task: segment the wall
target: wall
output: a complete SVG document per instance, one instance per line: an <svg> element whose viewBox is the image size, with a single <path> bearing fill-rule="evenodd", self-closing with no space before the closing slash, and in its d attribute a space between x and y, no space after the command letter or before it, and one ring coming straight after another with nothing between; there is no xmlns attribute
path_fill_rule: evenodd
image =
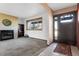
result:
<svg viewBox="0 0 79 59"><path fill-rule="evenodd" d="M75 11L77 10L77 6L75 6L77 5L65 8L58 10L54 11L53 15L55 15L68 12Z"/></svg>
<svg viewBox="0 0 79 59"><path fill-rule="evenodd" d="M49 28L49 34L48 32L49 35L49 39L48 37L47 43L48 45L52 43L53 41L53 11L50 9L48 9L48 20L49 24L47 25L49 25L48 30Z"/></svg>
<svg viewBox="0 0 79 59"><path fill-rule="evenodd" d="M14 38L17 38L18 26L18 19L17 21L18 18L14 16L11 16L6 14L0 13L0 30L14 30ZM9 19L12 23L12 25L10 26L4 26L2 23L3 18L4 19Z"/></svg>
<svg viewBox="0 0 79 59"><path fill-rule="evenodd" d="M48 17L47 13L41 13L43 14L39 14L28 18L26 20L28 20L36 18L42 17L43 24L42 27L43 25L42 31L38 30L26 30L26 26L25 27L25 36L27 34L31 37L40 39L47 40L48 38ZM25 25L26 25L26 21L25 20Z"/></svg>
<svg viewBox="0 0 79 59"><path fill-rule="evenodd" d="M41 4L46 11L47 15L46 17L48 17L47 21L48 19L48 28L47 26L48 30L48 34L47 32L48 36L47 43L49 46L53 41L53 10L50 8L49 8L48 4L44 3L42 4Z"/></svg>
<svg viewBox="0 0 79 59"><path fill-rule="evenodd" d="M42 5L46 12L41 13L43 14L34 15L26 19L26 20L30 20L31 19L41 17L39 16L43 17L43 30L42 31L38 31L26 30L26 26L25 27L25 36L27 33L30 37L37 38L45 40L47 40L47 43L48 45L52 43L53 41L53 15L55 15L63 13L77 10L76 6L74 6L62 9L54 11L53 11L49 8L47 4L42 4ZM25 25L26 25L26 21L25 20Z"/></svg>
<svg viewBox="0 0 79 59"><path fill-rule="evenodd" d="M53 42L53 15L51 14L53 14L51 9L45 4L41 4L43 7L45 11L46 12L40 13L42 14L35 15L26 19L27 20L34 19L35 18L42 17L43 19L42 18L43 22L43 30L42 31L38 31L26 30L26 27L25 28L25 34L28 34L30 37L37 38L45 40L47 40L47 43L48 45ZM26 21L25 20L25 25L26 25Z"/></svg>
<svg viewBox="0 0 79 59"><path fill-rule="evenodd" d="M18 18L18 24L24 24L25 22L24 23L25 19L26 18Z"/></svg>

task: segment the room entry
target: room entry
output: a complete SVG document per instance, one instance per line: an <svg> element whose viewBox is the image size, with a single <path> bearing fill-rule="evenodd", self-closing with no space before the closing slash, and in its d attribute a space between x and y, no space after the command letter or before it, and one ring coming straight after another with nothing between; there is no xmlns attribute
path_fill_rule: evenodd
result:
<svg viewBox="0 0 79 59"><path fill-rule="evenodd" d="M53 28L54 34L53 32L54 36L53 34L54 40L55 42L64 43L70 44L71 45L75 45L76 43L76 24L75 26L76 22L75 24L76 16L76 12L70 12L68 13L61 14L59 15L55 15L54 18Z"/></svg>
<svg viewBox="0 0 79 59"><path fill-rule="evenodd" d="M18 27L19 25L18 32L18 37L23 37L24 35L24 24L19 24Z"/></svg>

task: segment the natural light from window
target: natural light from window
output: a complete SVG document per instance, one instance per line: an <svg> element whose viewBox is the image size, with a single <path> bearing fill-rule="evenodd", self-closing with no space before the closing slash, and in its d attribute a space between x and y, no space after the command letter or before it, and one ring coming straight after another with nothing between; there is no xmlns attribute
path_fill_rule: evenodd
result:
<svg viewBox="0 0 79 59"><path fill-rule="evenodd" d="M69 19L71 20L62 20L59 22L64 23L69 23L73 21L73 19Z"/></svg>

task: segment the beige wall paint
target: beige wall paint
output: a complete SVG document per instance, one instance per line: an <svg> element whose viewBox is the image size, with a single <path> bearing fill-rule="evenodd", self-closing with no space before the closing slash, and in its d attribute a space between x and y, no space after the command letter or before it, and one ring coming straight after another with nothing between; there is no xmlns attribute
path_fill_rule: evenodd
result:
<svg viewBox="0 0 79 59"><path fill-rule="evenodd" d="M53 10L47 6L49 5L45 3L44 3L40 5L44 6L42 7L47 10L48 17L47 15L48 19L48 34L47 32L48 36L47 43L48 45L52 43L53 41Z"/></svg>
<svg viewBox="0 0 79 59"><path fill-rule="evenodd" d="M18 18L14 16L9 15L1 13L0 14L0 30L14 30L14 38L17 38L18 26ZM12 25L10 26L4 26L2 23L3 18L4 19L9 19L12 23Z"/></svg>
<svg viewBox="0 0 79 59"><path fill-rule="evenodd" d="M52 43L53 41L53 12L50 8L48 11L48 17L49 25L48 23L49 27L48 30L49 28L49 40L48 38L47 43L48 45Z"/></svg>
<svg viewBox="0 0 79 59"><path fill-rule="evenodd" d="M53 15L55 15L68 12L75 11L77 10L77 6L75 6L77 5L65 8L58 10L54 11Z"/></svg>

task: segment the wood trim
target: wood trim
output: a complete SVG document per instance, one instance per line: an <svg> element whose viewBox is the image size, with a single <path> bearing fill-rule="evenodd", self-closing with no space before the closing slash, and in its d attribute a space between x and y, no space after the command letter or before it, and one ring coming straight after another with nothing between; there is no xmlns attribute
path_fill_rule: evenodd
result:
<svg viewBox="0 0 79 59"><path fill-rule="evenodd" d="M79 2L77 5L77 16L76 27L76 34L77 46L79 49Z"/></svg>
<svg viewBox="0 0 79 59"><path fill-rule="evenodd" d="M29 38L41 40L47 41L48 40L37 38L33 37L29 37Z"/></svg>

